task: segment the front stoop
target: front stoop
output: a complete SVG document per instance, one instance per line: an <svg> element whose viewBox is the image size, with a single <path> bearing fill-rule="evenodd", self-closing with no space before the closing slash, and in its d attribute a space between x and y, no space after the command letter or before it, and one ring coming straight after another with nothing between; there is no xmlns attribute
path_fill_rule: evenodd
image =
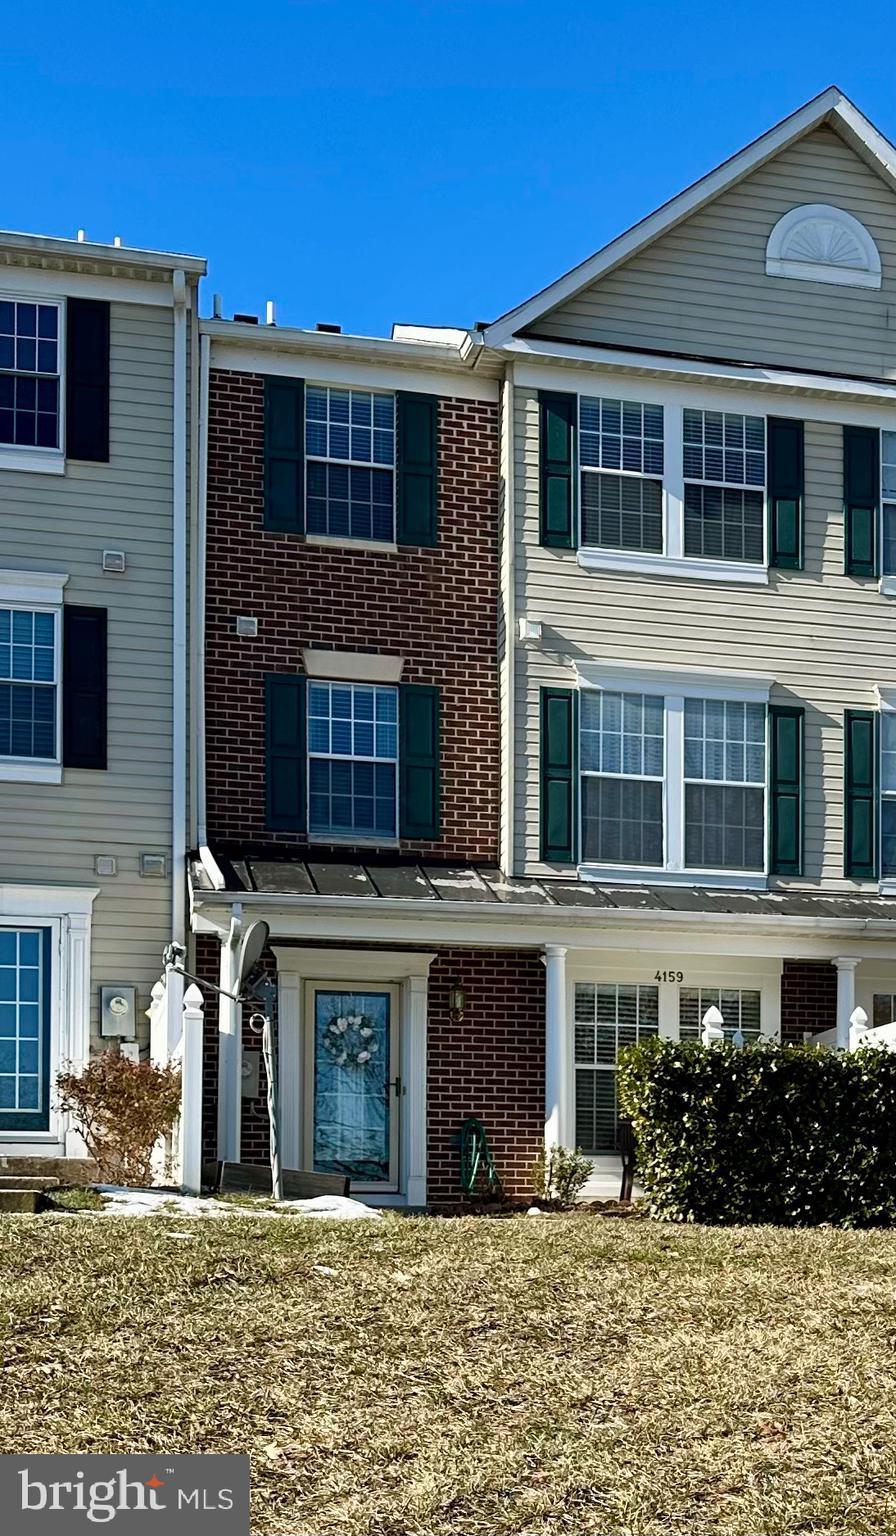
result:
<svg viewBox="0 0 896 1536"><path fill-rule="evenodd" d="M18 1176L24 1176L25 1180L55 1178L59 1184L85 1186L98 1182L98 1170L94 1160L86 1158L74 1158L31 1156L13 1157L0 1154L0 1177L13 1176L18 1187L22 1187Z"/></svg>
<svg viewBox="0 0 896 1536"><path fill-rule="evenodd" d="M41 1210L44 1202L43 1192L38 1188L0 1188L0 1214L9 1213L22 1213L35 1214Z"/></svg>

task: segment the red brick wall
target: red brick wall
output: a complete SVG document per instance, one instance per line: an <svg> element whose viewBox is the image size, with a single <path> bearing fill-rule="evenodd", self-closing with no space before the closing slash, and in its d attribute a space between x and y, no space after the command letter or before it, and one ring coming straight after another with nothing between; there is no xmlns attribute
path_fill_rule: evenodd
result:
<svg viewBox="0 0 896 1536"><path fill-rule="evenodd" d="M428 1030L427 1179L430 1205L453 1206L461 1202L458 1135L463 1118L472 1114L483 1121L506 1194L523 1199L531 1193L531 1168L541 1142L544 1119L544 967L535 951L493 951L445 949L438 952L430 972ZM212 995L207 995L204 1089L204 1157L216 1157L217 1120L217 1007ZM241 1158L248 1162L267 1163L269 1153L263 1069L260 1099L243 1103ZM216 981L218 962L216 941L202 937L197 942L197 974ZM463 1021L453 1023L448 1012L448 988L457 979L465 989L467 1001ZM257 1050L260 1044L243 1019L243 1050Z"/></svg>
<svg viewBox="0 0 896 1536"><path fill-rule="evenodd" d="M786 1043L801 1043L804 1031L818 1032L834 1027L836 1023L836 969L829 961L784 960L781 984L781 1040Z"/></svg>
<svg viewBox="0 0 896 1536"><path fill-rule="evenodd" d="M213 369L210 383L206 647L208 820L210 836L220 847L299 846L307 840L292 833L270 833L265 826L263 738L265 672L302 672L302 646L404 656L403 681L439 686L442 716L442 835L437 843L403 843L401 852L439 859L491 861L498 857L499 735L497 663L498 497L497 405L446 398L439 403L438 452L439 488L437 549L403 548L394 553L308 543L299 536L263 532L263 377ZM258 639L237 638L233 629L237 614L257 616Z"/></svg>

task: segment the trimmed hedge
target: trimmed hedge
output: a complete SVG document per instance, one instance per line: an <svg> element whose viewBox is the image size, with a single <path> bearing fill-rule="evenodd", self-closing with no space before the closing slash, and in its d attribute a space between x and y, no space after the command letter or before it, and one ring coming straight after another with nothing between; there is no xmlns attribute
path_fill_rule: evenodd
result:
<svg viewBox="0 0 896 1536"><path fill-rule="evenodd" d="M868 1047L849 1054L805 1046L761 1045L738 1050L726 1044L706 1049L699 1044L652 1040L621 1052L618 1079L620 1106L633 1122L637 1143L639 1176L647 1191L652 1214L669 1220L710 1224L751 1223L803 1226L825 1223L848 1227L887 1226L896 1224L896 1054Z"/></svg>

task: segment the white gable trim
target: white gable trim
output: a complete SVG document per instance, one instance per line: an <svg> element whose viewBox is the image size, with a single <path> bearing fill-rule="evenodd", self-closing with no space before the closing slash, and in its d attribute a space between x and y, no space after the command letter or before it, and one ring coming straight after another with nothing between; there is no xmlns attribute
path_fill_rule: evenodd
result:
<svg viewBox="0 0 896 1536"><path fill-rule="evenodd" d="M896 150L836 87L830 87L794 113L549 286L487 327L483 337L488 346L502 346L510 337L615 268L747 176L785 148L825 122L836 120L853 148L861 148L874 167L896 190Z"/></svg>

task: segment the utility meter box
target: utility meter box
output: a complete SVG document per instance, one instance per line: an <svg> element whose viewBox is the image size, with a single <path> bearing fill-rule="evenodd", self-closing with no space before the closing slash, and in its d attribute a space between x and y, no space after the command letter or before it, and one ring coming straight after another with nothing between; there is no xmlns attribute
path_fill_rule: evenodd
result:
<svg viewBox="0 0 896 1536"><path fill-rule="evenodd" d="M134 1039L136 1035L136 1018L137 986L132 984L111 984L101 986L101 1036L125 1039Z"/></svg>

